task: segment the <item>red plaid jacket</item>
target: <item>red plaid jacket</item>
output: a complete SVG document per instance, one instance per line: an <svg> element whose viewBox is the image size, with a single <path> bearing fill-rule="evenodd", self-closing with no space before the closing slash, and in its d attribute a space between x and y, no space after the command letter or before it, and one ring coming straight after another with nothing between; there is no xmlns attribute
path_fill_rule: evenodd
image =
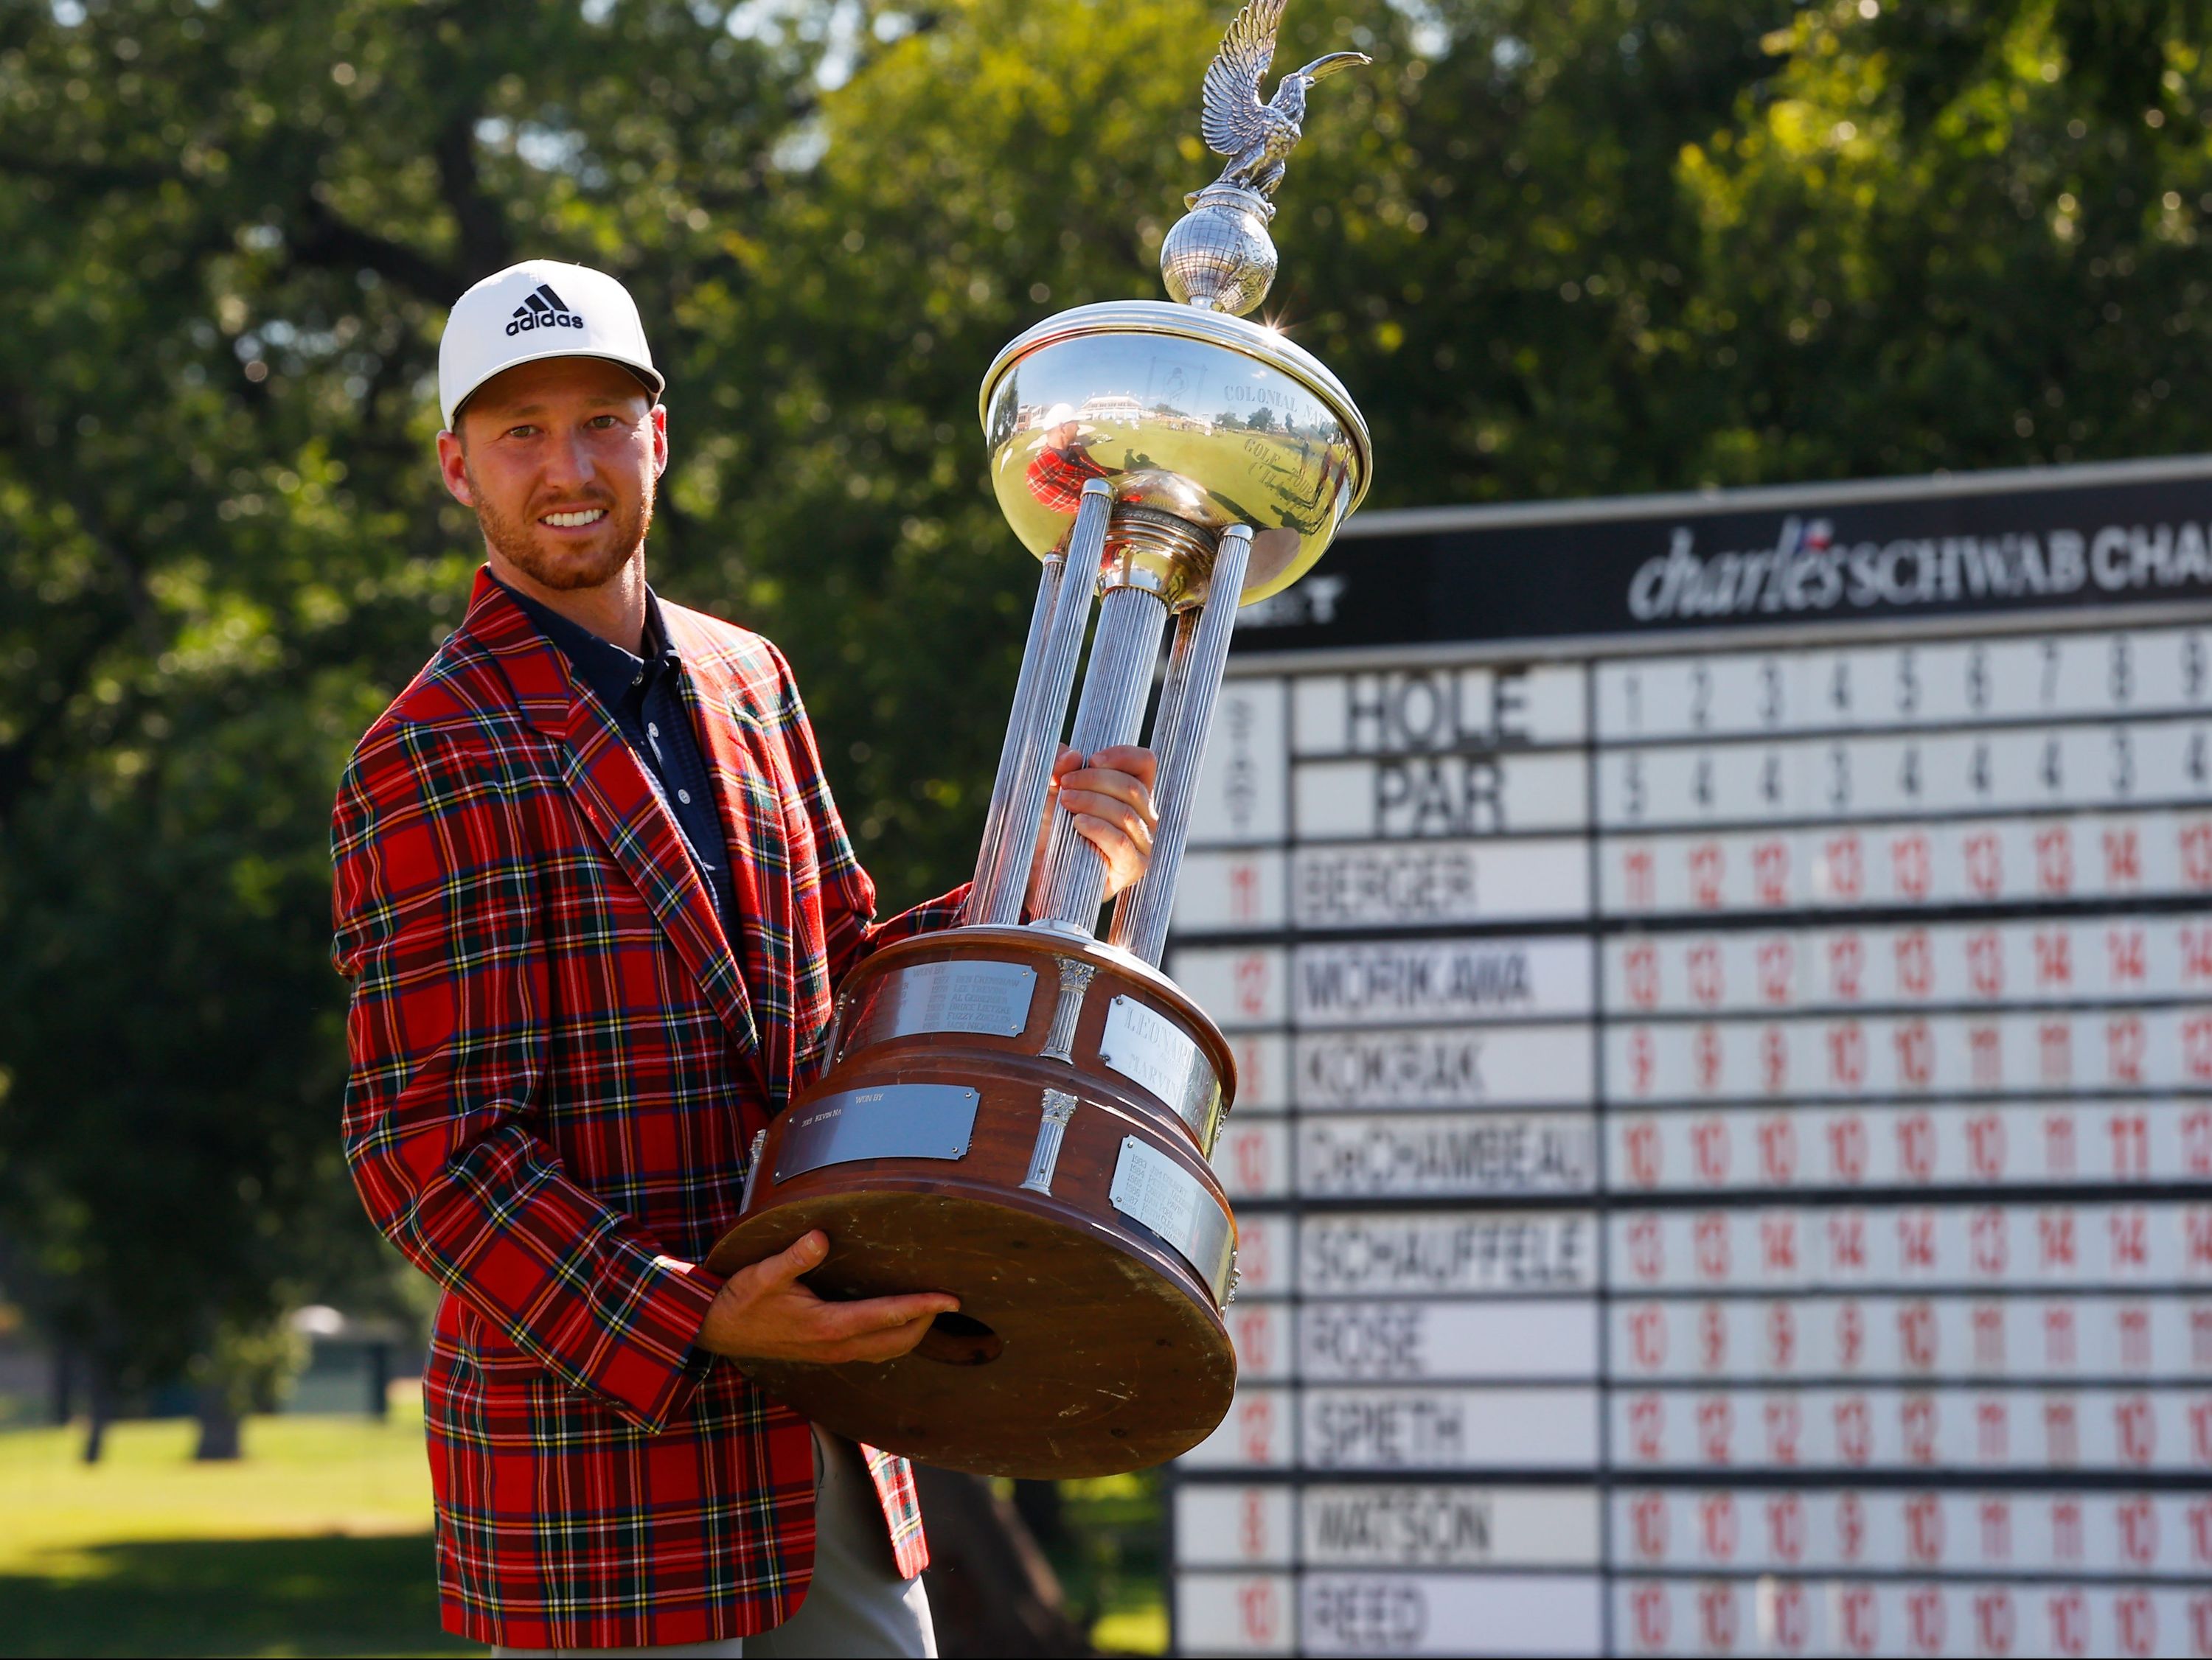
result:
<svg viewBox="0 0 2212 1660"><path fill-rule="evenodd" d="M363 738L340 785L334 817L336 964L352 982L343 1144L358 1190L379 1228L442 1287L424 1389L444 1626L475 1641L534 1648L678 1645L739 1636L777 1625L798 1609L813 1555L813 1450L801 1417L692 1344L719 1281L695 1265L735 1218L750 1139L818 1067L836 982L870 948L952 921L961 893L882 924L836 813L787 663L764 639L664 603L705 757L720 790L743 937L726 941L709 892L614 721L508 596L481 574L465 622ZM901 1572L918 1573L927 1556L909 1467L867 1449Z"/></svg>
<svg viewBox="0 0 2212 1660"><path fill-rule="evenodd" d="M1079 510L1083 486L1091 478L1109 479L1115 476L1079 447L1062 451L1048 447L1040 451L1026 469L1026 483L1035 499L1052 512L1072 515Z"/></svg>

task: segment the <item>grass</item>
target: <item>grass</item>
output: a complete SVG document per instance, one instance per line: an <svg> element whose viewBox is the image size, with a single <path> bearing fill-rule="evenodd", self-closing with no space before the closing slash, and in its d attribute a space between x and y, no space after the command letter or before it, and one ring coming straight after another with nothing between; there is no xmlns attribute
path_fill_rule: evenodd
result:
<svg viewBox="0 0 2212 1660"><path fill-rule="evenodd" d="M193 1426L184 1421L129 1422L112 1427L100 1464L79 1463L82 1431L38 1428L0 1434L0 1655L434 1655L482 1652L439 1631L433 1578L428 1478L417 1416L400 1409L384 1425L362 1417L273 1417L248 1422L246 1460L225 1465L192 1463Z"/></svg>
<svg viewBox="0 0 2212 1660"><path fill-rule="evenodd" d="M433 1579L429 1487L418 1412L401 1397L387 1423L361 1417L293 1415L250 1420L242 1462L193 1463L194 1427L184 1421L127 1422L112 1427L100 1464L81 1463L82 1430L45 1428L0 1432L0 1655L453 1655L484 1652L440 1631ZM1066 1499L1073 1542L1055 1560L1073 1608L1090 1615L1099 1646L1131 1654L1164 1651L1167 1628L1160 1590L1157 1487L1138 1477L1071 1483Z"/></svg>

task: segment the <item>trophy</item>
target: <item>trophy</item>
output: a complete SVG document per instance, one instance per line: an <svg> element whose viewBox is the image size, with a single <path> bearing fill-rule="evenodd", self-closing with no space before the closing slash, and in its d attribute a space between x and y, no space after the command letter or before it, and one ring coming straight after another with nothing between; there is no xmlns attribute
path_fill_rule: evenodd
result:
<svg viewBox="0 0 2212 1660"><path fill-rule="evenodd" d="M738 1222L708 1259L722 1273L763 1258L818 1227L830 1251L806 1282L828 1299L941 1289L960 1298L909 1355L885 1364L747 1363L762 1385L838 1433L949 1469L1031 1478L1114 1474L1164 1462L1201 1441L1228 1411L1237 1366L1222 1312L1236 1290L1237 1223L1208 1160L1237 1087L1232 1052L1211 1019L1158 967L1237 608L1285 589L1317 560L1370 482L1370 439L1352 397L1323 364L1272 328L1243 319L1265 298L1277 265L1267 227L1312 84L1367 58L1334 52L1281 79L1269 102L1259 98L1285 0L1249 0L1204 78L1203 137L1229 164L1164 239L1161 273L1173 300L1091 304L1047 318L1003 348L984 378L979 405L1000 506L1042 569L971 893L959 927L900 942L863 961L839 990L823 1075L755 1139ZM1139 740L1165 639L1167 661L1152 730L1159 821L1147 874L1119 898L1099 939L1106 863L1055 806L1039 894L1028 892L1048 787L1086 632L1093 639L1069 741L1084 754Z"/></svg>

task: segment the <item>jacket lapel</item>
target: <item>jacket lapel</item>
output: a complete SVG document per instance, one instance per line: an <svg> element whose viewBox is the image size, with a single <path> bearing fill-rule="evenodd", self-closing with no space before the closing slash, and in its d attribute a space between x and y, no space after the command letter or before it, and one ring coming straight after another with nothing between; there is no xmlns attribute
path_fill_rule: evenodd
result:
<svg viewBox="0 0 2212 1660"><path fill-rule="evenodd" d="M487 573L481 573L465 626L498 660L532 727L560 744L563 781L616 865L631 882L757 1072L761 1065L759 1036L744 975L726 937L712 897L672 819L612 718L574 676L564 655L543 636Z"/></svg>
<svg viewBox="0 0 2212 1660"><path fill-rule="evenodd" d="M735 942L746 983L769 1017L763 1061L775 1106L781 1109L793 1079L792 985L795 936L788 839L773 765L762 752L757 722L741 707L712 640L693 627L689 613L663 602L662 618L684 664L683 693L718 793L741 938Z"/></svg>

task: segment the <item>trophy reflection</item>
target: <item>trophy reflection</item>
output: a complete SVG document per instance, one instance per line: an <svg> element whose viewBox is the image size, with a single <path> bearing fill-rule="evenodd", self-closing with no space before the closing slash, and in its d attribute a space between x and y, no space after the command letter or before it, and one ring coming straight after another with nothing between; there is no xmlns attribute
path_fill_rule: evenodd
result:
<svg viewBox="0 0 2212 1660"><path fill-rule="evenodd" d="M1237 607L1283 591L1314 565L1366 489L1372 463L1364 421L1337 378L1301 347L1243 316L1262 300L1277 267L1267 227L1312 84L1365 58L1330 53L1259 98L1285 0L1250 0L1231 25L1205 81L1203 135L1228 164L1163 241L1163 280L1176 300L1087 305L1044 320L1003 348L983 380L979 405L998 502L1042 571L963 925L901 942L866 960L840 989L823 1075L757 1141L738 1223L709 1260L726 1272L823 1229L831 1253L808 1283L833 1298L939 1288L961 1299L908 1357L880 1365L748 1364L763 1385L840 1433L945 1467L1030 1478L1110 1474L1164 1462L1202 1440L1229 1408L1237 1366L1222 1312L1237 1286L1237 1223L1208 1160L1237 1085L1233 1055L1212 1020L1158 968ZM1042 822L1061 735L1084 754L1141 739L1154 683L1158 823L1147 874L1117 899L1104 939L1097 936L1108 868L1061 807ZM1043 878L1029 891L1040 832L1048 837Z"/></svg>

